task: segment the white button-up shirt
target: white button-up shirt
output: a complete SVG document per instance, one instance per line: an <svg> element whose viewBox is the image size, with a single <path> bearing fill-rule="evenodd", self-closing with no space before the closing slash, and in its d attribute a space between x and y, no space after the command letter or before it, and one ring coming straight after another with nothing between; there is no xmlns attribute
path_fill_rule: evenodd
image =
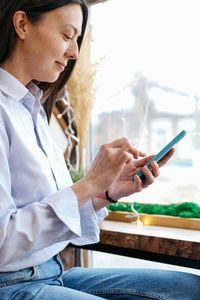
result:
<svg viewBox="0 0 200 300"><path fill-rule="evenodd" d="M79 211L77 198L70 187L72 182L62 154L52 139L44 110L40 103L42 91L31 82L26 87L10 74L0 68L0 272L13 271L40 264L46 261L59 252L71 242L78 245L98 242L99 236L98 224L107 214L106 208L95 213L91 199Z"/></svg>

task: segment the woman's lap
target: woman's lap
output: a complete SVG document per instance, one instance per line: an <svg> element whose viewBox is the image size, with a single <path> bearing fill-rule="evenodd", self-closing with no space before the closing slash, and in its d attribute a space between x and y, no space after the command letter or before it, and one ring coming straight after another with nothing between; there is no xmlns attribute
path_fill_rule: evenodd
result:
<svg viewBox="0 0 200 300"><path fill-rule="evenodd" d="M196 275L180 272L143 269L96 269L74 268L63 273L63 267L58 256L48 262L39 266L15 272L7 273L0 273L0 299L3 300L68 300L95 300L99 299L122 300L127 300L131 299L136 300L149 299L172 300L195 300L200 299L200 277Z"/></svg>
<svg viewBox="0 0 200 300"><path fill-rule="evenodd" d="M187 300L191 299L198 300L200 299L200 277L196 275L180 272L163 270L149 269L122 269L118 268L110 269L94 269L72 268L69 272L65 272L63 276L63 281L64 285L73 289L81 290L87 293L91 293L97 296L107 299L117 300L122 299L167 299Z"/></svg>

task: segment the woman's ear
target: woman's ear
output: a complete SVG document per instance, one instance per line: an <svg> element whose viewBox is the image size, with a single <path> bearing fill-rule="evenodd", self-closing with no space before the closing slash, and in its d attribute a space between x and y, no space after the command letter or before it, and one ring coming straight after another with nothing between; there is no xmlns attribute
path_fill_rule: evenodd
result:
<svg viewBox="0 0 200 300"><path fill-rule="evenodd" d="M16 33L21 40L24 40L26 35L27 29L27 24L28 20L25 12L23 11L16 11L14 15L13 16L13 25L16 32Z"/></svg>

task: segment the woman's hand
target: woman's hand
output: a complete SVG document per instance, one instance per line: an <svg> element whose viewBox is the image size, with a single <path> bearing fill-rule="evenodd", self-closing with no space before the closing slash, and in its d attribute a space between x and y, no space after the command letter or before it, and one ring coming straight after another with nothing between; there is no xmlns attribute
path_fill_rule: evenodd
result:
<svg viewBox="0 0 200 300"><path fill-rule="evenodd" d="M90 181L91 181L94 187L96 192L99 193L103 192L109 189L110 185L119 177L123 170L125 166L129 164L133 159L133 158L138 159L139 156L145 156L145 153L138 150L133 143L133 142L125 138L115 140L115 141L111 143L103 145L100 150L92 164L90 169L86 177Z"/></svg>
<svg viewBox="0 0 200 300"><path fill-rule="evenodd" d="M117 200L122 197L125 197L129 195L140 191L152 184L159 175L159 167L163 166L173 155L175 151L174 147L173 149L168 152L162 159L158 164L154 161L150 164L151 168L152 169L150 169L144 166L148 161L154 157L154 155L149 156L141 159L135 160L130 161L129 163L125 165L119 176L113 183L110 187L109 190L109 195L112 199ZM143 181L136 175L134 179L134 183L131 179L132 177L141 167L143 172L145 176L145 180Z"/></svg>
<svg viewBox="0 0 200 300"><path fill-rule="evenodd" d="M71 188L75 193L78 199L80 208L87 200L105 192L105 191L109 189L113 182L117 182L117 178L119 179L123 173L124 168L132 162L133 158L138 159L139 156L145 156L146 154L138 150L132 142L126 138L121 138L111 143L103 145L101 148L92 164L90 169L86 176L74 184L73 184Z"/></svg>

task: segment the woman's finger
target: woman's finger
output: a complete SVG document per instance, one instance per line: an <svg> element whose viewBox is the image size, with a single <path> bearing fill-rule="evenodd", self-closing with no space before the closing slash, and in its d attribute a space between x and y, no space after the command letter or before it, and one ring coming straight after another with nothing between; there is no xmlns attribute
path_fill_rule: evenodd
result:
<svg viewBox="0 0 200 300"><path fill-rule="evenodd" d="M116 152L114 160L116 165L117 164L119 163L119 165L124 164L128 164L131 160L132 162L133 157L132 154L128 153L130 152L123 151L123 149L119 149L119 150L120 151Z"/></svg>
<svg viewBox="0 0 200 300"><path fill-rule="evenodd" d="M161 167L168 162L169 159L171 159L175 152L175 149L173 148L158 162L158 166ZM141 167L141 168L146 164L153 158L156 156L154 155L149 155L151 156L147 156L141 159L137 159L139 160L135 161L135 165L137 168Z"/></svg>
<svg viewBox="0 0 200 300"><path fill-rule="evenodd" d="M135 167L140 168L141 168L149 162L155 155L151 155L149 156L145 156L144 158L136 160L135 163Z"/></svg>
<svg viewBox="0 0 200 300"><path fill-rule="evenodd" d="M142 169L142 171L145 176L144 187L145 187L151 184L155 181L155 178L151 170L146 166L145 165Z"/></svg>
<svg viewBox="0 0 200 300"><path fill-rule="evenodd" d="M143 185L142 181L138 175L137 174L134 178L135 190L135 192L139 192L142 191L143 187L142 185Z"/></svg>
<svg viewBox="0 0 200 300"><path fill-rule="evenodd" d="M122 139L118 139L110 143L105 145L106 147L113 148L123 148L125 152L126 151L132 154L133 154L134 158L138 158L139 156L143 157L146 156L146 153L136 148L135 144L130 140L126 138L120 138Z"/></svg>
<svg viewBox="0 0 200 300"><path fill-rule="evenodd" d="M168 162L169 158L170 160L171 158L174 154L175 152L175 148L172 148L158 163L159 167L161 167Z"/></svg>
<svg viewBox="0 0 200 300"><path fill-rule="evenodd" d="M160 172L158 164L156 161L152 161L154 162L151 162L150 167L151 165L151 171L153 175L155 178L159 176L160 174Z"/></svg>

